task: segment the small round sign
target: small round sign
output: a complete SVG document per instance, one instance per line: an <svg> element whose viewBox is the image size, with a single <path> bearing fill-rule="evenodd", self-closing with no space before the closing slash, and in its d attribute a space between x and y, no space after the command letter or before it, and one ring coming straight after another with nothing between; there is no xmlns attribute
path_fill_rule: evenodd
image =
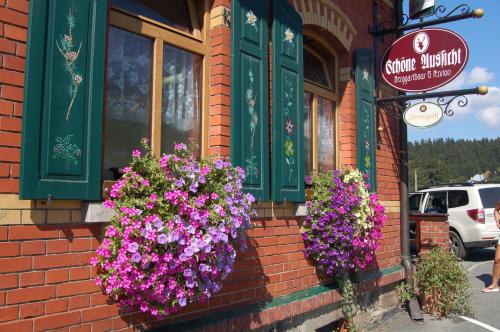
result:
<svg viewBox="0 0 500 332"><path fill-rule="evenodd" d="M432 127L436 125L442 120L444 113L441 107L435 103L427 102L421 102L413 105L406 109L403 115L404 121L409 125L418 128L428 128Z"/></svg>
<svg viewBox="0 0 500 332"><path fill-rule="evenodd" d="M420 92L432 90L447 84L462 72L468 60L468 46L461 36L450 30L438 28L416 30L396 40L386 51L382 59L381 68L383 80L392 87L402 91L413 92Z"/></svg>

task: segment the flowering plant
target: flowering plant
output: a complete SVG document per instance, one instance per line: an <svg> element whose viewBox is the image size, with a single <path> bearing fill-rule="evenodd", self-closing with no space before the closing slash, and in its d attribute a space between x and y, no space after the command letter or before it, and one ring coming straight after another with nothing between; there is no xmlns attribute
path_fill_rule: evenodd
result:
<svg viewBox="0 0 500 332"><path fill-rule="evenodd" d="M382 226L386 219L383 206L379 204L376 194L369 192L369 185L365 184L363 174L358 170L349 169L342 172L338 170L321 173L312 177L313 199L307 203L307 215L302 236L305 243L305 255L314 261L320 270L330 276L345 271L355 271L363 269L374 261L375 252L382 236Z"/></svg>
<svg viewBox="0 0 500 332"><path fill-rule="evenodd" d="M349 169L342 172L338 170L325 172L306 178L306 183L312 184L313 194L313 199L307 202L307 216L303 228L302 236L305 243L305 255L315 263L320 271L337 278L342 296L342 312L348 323L349 331L358 331L353 322L354 308L354 298L352 285L347 272L363 269L374 261L375 253L382 235L382 226L386 219L383 206L379 204L376 194L369 194L369 185L365 183L363 174L359 170Z"/></svg>
<svg viewBox="0 0 500 332"><path fill-rule="evenodd" d="M253 195L242 193L242 182L245 176L243 169L232 167L230 163L223 160L196 160L184 144L176 144L174 153L157 158L149 150L147 142L143 142L145 154L138 150L132 151L133 160L129 166L123 169L124 176L111 188L110 198L103 203L106 207L114 209L115 215L106 230L105 237L92 262L98 269L97 284L126 311L139 309L160 318L178 311L189 303L206 300L221 289L223 280L232 270L238 250L246 249L246 231L250 226L250 218L255 213L252 207Z"/></svg>

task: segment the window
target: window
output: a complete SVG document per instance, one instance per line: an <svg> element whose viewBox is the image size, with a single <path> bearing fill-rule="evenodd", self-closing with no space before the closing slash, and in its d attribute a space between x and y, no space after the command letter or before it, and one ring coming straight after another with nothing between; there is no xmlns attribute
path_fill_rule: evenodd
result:
<svg viewBox="0 0 500 332"><path fill-rule="evenodd" d="M432 192L429 192L429 196L427 201L427 205L425 211L427 213L447 213L447 192L445 191L436 191Z"/></svg>
<svg viewBox="0 0 500 332"><path fill-rule="evenodd" d="M409 199L409 209L410 213L416 213L420 212L420 206L422 201L423 195L422 193L413 193L415 194L410 194Z"/></svg>
<svg viewBox="0 0 500 332"><path fill-rule="evenodd" d="M466 190L452 190L448 191L448 202L449 208L454 208L464 206L468 204L469 202L468 194Z"/></svg>
<svg viewBox="0 0 500 332"><path fill-rule="evenodd" d="M163 1L151 0L111 0L111 5L117 7L130 13L138 15L175 28L185 32L192 33L193 31L193 24L189 7L194 1L176 0Z"/></svg>
<svg viewBox="0 0 500 332"><path fill-rule="evenodd" d="M487 209L491 208L495 208L496 202L500 197L500 187L490 187L492 188L487 188L479 189L479 194L482 202L483 208Z"/></svg>
<svg viewBox="0 0 500 332"><path fill-rule="evenodd" d="M208 90L203 88L207 73L205 61L209 49L204 34L208 30L199 23L208 19L196 10L205 7L207 1L179 0L164 2L159 1L113 0L112 4L108 42L106 111L105 115L104 148L104 178L108 180L116 179L120 176L119 169L128 164L131 150L138 147L141 137L150 138L153 152L157 154L172 152L174 142L196 145L203 153L204 144L202 137L203 109L208 100L207 96Z"/></svg>
<svg viewBox="0 0 500 332"><path fill-rule="evenodd" d="M304 126L305 152L305 173L309 174L314 171L334 169L336 166L336 120L335 120L337 100L337 95L335 90L336 82L335 74L336 58L331 52L327 51L310 37L305 37L304 48Z"/></svg>

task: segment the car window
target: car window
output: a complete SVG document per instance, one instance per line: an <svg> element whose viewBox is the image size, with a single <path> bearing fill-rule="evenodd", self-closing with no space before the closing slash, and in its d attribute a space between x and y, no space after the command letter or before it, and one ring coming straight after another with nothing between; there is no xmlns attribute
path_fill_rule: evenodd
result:
<svg viewBox="0 0 500 332"><path fill-rule="evenodd" d="M432 191L434 192L429 192L429 197L427 201L425 212L428 213L447 213L447 192L445 191Z"/></svg>
<svg viewBox="0 0 500 332"><path fill-rule="evenodd" d="M419 212L420 210L420 206L423 196L423 194L419 193L414 193L416 194L411 194L409 198L409 208L410 212Z"/></svg>
<svg viewBox="0 0 500 332"><path fill-rule="evenodd" d="M450 208L454 208L464 206L468 204L469 202L468 194L466 190L452 190L448 191L448 207Z"/></svg>
<svg viewBox="0 0 500 332"><path fill-rule="evenodd" d="M487 188L479 189L479 194L482 202L483 208L494 208L497 200L500 199L500 187L494 187L490 188Z"/></svg>

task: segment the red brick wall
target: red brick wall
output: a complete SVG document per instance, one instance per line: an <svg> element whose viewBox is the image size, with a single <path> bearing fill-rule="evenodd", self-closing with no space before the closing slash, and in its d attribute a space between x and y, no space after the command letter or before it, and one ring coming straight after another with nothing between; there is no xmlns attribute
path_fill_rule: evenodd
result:
<svg viewBox="0 0 500 332"><path fill-rule="evenodd" d="M28 0L0 0L0 193L17 193L19 186L19 171L22 118L24 74L28 17Z"/></svg>
<svg viewBox="0 0 500 332"><path fill-rule="evenodd" d="M24 218L26 211L17 213L16 221L4 218L0 207L0 246L0 331L62 328L85 331L118 330L148 322L148 316L136 314L119 317L117 307L105 304L106 300L94 284L95 271L88 262L100 240L105 225L65 224L30 226L26 225L4 225L19 223L50 223L57 220L50 217L37 219ZM300 218L293 217L293 208L266 204L259 206L260 217L253 221L255 228L250 231L250 250L238 258L234 271L225 282L222 292L204 304L191 306L184 312L167 322L179 321L221 310L229 305L234 307L309 288L319 284L320 280L314 268L303 258L303 243L300 237ZM18 193L24 64L28 0L0 0L0 201L3 193ZM211 25L210 34L211 51L209 60L210 80L208 123L208 154L230 156L230 29L225 24ZM389 219L384 228L383 247L377 252L377 267L384 268L399 264L400 246L399 242L398 167L399 153L397 121L392 114L382 113L380 119L383 129L380 133L380 145L377 151L377 177L379 197L387 206ZM355 85L351 79L339 83L339 140L341 165L356 166ZM339 68L352 67L352 52L359 47L372 48L372 37L367 33L371 22L371 1L351 2L337 0L333 1L345 14L357 31L349 50L339 49ZM381 5L382 20L391 21L392 10ZM223 6L230 8L230 0L214 0L213 8ZM31 209L38 207L40 202L31 202ZM76 218L71 217L71 222L79 222L79 212ZM342 44L331 35L334 45ZM211 20L220 22L220 15Z"/></svg>
<svg viewBox="0 0 500 332"><path fill-rule="evenodd" d="M120 330L132 327L156 326L160 323L151 321L149 316L138 313L121 315L117 307L106 303L106 298L95 284L95 268L89 265L90 258L94 256L104 228L103 224L89 225L17 226L4 226L0 228L0 331L9 331L17 329L21 331L38 331L74 327L70 330L89 331ZM254 227L249 233L250 238L248 251L238 256L234 270L225 281L221 293L214 296L206 303L191 305L178 315L167 320L161 324L178 322L194 318L230 307L231 309L319 285L320 281L314 268L304 258L303 252L304 246L299 234L300 223L295 220L275 220L253 221Z"/></svg>

